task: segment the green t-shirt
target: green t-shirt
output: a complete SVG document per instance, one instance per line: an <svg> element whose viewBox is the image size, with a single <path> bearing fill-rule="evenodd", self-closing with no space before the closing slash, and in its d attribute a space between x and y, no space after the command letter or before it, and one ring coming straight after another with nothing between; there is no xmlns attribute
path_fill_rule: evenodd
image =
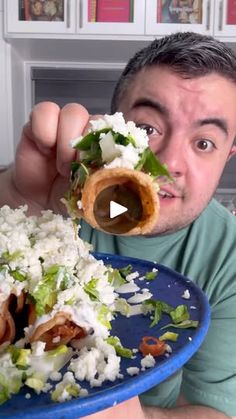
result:
<svg viewBox="0 0 236 419"><path fill-rule="evenodd" d="M187 227L171 235L152 237L138 237L114 236L94 230L86 224L82 223L80 236L92 244L95 251L102 252L155 261L176 270L192 280L207 294L211 307L211 324L207 336L197 353L187 362L182 370L164 382L145 393L141 397L142 402L147 405L157 405L161 407L174 406L180 390L190 403L210 406L232 416L236 414L236 257L236 218L226 209L213 199L200 217Z"/></svg>

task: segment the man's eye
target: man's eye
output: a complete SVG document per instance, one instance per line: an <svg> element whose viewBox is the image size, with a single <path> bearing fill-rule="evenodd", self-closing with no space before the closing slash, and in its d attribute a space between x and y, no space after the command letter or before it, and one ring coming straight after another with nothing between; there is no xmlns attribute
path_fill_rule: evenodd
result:
<svg viewBox="0 0 236 419"><path fill-rule="evenodd" d="M159 132L153 127L149 125L145 124L137 124L138 127L145 130L148 136L150 136L154 134L160 134L160 132Z"/></svg>
<svg viewBox="0 0 236 419"><path fill-rule="evenodd" d="M198 140L196 146L197 144L197 148L201 151L205 151L209 152L213 150L215 147L214 143L210 140L206 139L200 139L202 140Z"/></svg>

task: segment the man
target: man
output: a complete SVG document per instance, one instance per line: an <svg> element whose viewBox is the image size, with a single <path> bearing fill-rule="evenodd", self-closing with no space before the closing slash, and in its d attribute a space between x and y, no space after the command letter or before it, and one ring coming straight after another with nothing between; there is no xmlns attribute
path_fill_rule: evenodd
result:
<svg viewBox="0 0 236 419"><path fill-rule="evenodd" d="M159 195L161 208L158 222L150 237L130 237L114 236L95 231L82 222L82 238L91 242L96 250L119 254L157 261L182 273L198 284L208 295L212 311L211 326L203 345L183 369L160 385L141 396L142 408L137 397L114 408L91 416L95 418L130 418L185 419L197 418L220 419L236 416L236 335L235 331L236 277L236 219L212 198L226 163L236 152L236 58L225 45L207 37L191 33L178 33L155 41L149 46L136 54L129 62L115 90L112 102L112 112L123 111L126 120L133 120L137 125L146 129L149 136L150 146L162 162L167 164L175 183L162 185ZM30 122L25 126L17 152L15 165L1 176L1 201L15 207L22 203L28 203L31 213L37 213L44 208L51 208L55 211L65 211L59 199L68 187L68 179L71 161L77 157L68 142L87 129L89 116L84 108L76 104L67 105L61 111L57 105L50 103L41 103L33 109Z"/></svg>

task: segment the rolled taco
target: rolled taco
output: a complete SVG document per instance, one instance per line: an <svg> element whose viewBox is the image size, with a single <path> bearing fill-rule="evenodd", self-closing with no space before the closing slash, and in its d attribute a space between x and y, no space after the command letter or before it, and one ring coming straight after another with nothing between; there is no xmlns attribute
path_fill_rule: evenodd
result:
<svg viewBox="0 0 236 419"><path fill-rule="evenodd" d="M23 310L25 298L25 294L23 292L18 296L13 295L15 294L10 294L6 299L1 305L0 310L0 345L1 345L7 342L13 342L15 338L16 334L16 326L15 324L16 320L16 316Z"/></svg>
<svg viewBox="0 0 236 419"><path fill-rule="evenodd" d="M13 342L13 341L15 337L15 323L13 318L8 308L9 306L9 298L2 304L0 314L0 344L3 344L7 342Z"/></svg>
<svg viewBox="0 0 236 419"><path fill-rule="evenodd" d="M71 314L61 311L60 311L51 318L35 328L33 333L28 340L31 345L34 342L41 341L46 343L45 349L50 350L55 348L62 344L66 344L70 343L74 339L79 339L85 337L86 333L84 329L74 323L71 318ZM32 325L36 320L35 309L31 306L29 321L29 324Z"/></svg>
<svg viewBox="0 0 236 419"><path fill-rule="evenodd" d="M159 182L171 181L171 177L166 167L160 163L148 146L148 137L146 131L138 127L131 121L126 123L121 112L113 115L106 115L101 119L91 121L91 128L87 135L80 137L72 142L73 147L79 151L79 159L72 164L71 181L70 189L66 195L64 202L67 207L69 214L72 218L82 218L93 227L99 230L114 234L131 235L149 234L158 221L159 213L159 201L158 196ZM125 211L117 216L111 216L111 202L123 206Z"/></svg>

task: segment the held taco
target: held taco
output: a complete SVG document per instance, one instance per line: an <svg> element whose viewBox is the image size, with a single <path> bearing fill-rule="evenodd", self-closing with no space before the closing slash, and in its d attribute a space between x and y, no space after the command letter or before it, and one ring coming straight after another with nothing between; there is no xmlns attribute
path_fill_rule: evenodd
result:
<svg viewBox="0 0 236 419"><path fill-rule="evenodd" d="M149 234L158 220L159 213L158 182L170 181L171 177L166 167L160 163L148 146L148 137L146 131L138 127L131 121L125 122L122 113L117 113L113 115L106 115L101 119L90 121L91 127L88 134L73 141L73 147L79 151L79 160L72 163L71 182L70 189L63 201L66 205L70 216L74 218L83 218L93 227L112 234L133 235ZM111 216L111 201L125 208L124 212L117 216Z"/></svg>

